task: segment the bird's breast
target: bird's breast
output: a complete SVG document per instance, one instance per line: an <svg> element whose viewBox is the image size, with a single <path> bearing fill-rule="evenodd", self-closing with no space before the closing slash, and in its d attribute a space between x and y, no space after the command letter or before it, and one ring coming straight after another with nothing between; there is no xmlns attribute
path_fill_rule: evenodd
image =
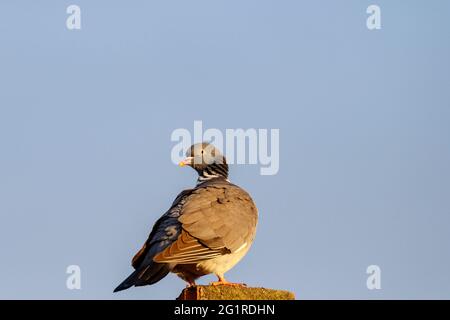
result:
<svg viewBox="0 0 450 320"><path fill-rule="evenodd" d="M227 254L207 260L197 263L196 268L203 273L206 274L214 273L215 274L222 274L226 272L235 266L245 255L248 251L250 246L246 245L241 247L240 249L232 253Z"/></svg>

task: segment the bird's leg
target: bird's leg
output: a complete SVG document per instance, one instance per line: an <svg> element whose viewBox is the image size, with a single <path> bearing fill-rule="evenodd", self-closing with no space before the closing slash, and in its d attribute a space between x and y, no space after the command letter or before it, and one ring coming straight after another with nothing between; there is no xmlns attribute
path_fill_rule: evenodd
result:
<svg viewBox="0 0 450 320"><path fill-rule="evenodd" d="M187 283L186 288L190 288L191 287L196 286L195 280L191 280L187 281Z"/></svg>
<svg viewBox="0 0 450 320"><path fill-rule="evenodd" d="M219 280L215 282L211 282L210 285L215 286L223 285L230 286L246 287L247 286L246 284L238 283L233 283L229 282L225 279L224 275L217 275L218 279Z"/></svg>

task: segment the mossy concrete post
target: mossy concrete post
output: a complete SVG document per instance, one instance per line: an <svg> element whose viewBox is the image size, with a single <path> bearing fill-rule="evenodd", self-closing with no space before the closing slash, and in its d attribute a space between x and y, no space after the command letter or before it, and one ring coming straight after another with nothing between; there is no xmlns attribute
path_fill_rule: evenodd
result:
<svg viewBox="0 0 450 320"><path fill-rule="evenodd" d="M295 300L295 295L291 292L283 290L279 290L241 286L235 286L219 285L215 286L211 285L197 285L185 288L181 293L177 300Z"/></svg>

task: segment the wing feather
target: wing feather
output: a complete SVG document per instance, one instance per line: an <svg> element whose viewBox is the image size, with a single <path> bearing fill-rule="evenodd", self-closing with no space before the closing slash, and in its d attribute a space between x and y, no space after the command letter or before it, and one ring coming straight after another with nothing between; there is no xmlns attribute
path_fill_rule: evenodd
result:
<svg viewBox="0 0 450 320"><path fill-rule="evenodd" d="M183 228L176 241L154 257L155 262L187 264L188 263L196 263L238 250L243 245L252 241L256 230L257 216L257 210L250 196L242 189L229 183L217 184L195 189L187 198L182 207L178 220Z"/></svg>
<svg viewBox="0 0 450 320"><path fill-rule="evenodd" d="M205 260L222 255L223 254L221 250L215 250L208 247L202 244L195 238L188 234L186 231L182 230L179 238L171 245L163 251L156 255L153 260L159 263L194 263Z"/></svg>

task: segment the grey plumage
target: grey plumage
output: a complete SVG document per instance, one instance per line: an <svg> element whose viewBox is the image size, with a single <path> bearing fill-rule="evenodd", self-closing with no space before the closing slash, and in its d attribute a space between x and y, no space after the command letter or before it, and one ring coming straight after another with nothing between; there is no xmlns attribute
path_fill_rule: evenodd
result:
<svg viewBox="0 0 450 320"><path fill-rule="evenodd" d="M194 168L200 174L197 186L192 189L185 190L178 195L170 208L155 224L145 244L132 260L135 271L113 291L117 292L133 286L140 286L154 283L166 276L169 272L173 272L191 284L200 276L210 273L214 273L218 276L220 281L224 283L224 273L232 267L245 255L252 243L256 232L257 218L257 209L249 194L244 190L228 181L228 167L225 159L218 150L207 144L193 145L188 153L188 160L184 163Z"/></svg>

